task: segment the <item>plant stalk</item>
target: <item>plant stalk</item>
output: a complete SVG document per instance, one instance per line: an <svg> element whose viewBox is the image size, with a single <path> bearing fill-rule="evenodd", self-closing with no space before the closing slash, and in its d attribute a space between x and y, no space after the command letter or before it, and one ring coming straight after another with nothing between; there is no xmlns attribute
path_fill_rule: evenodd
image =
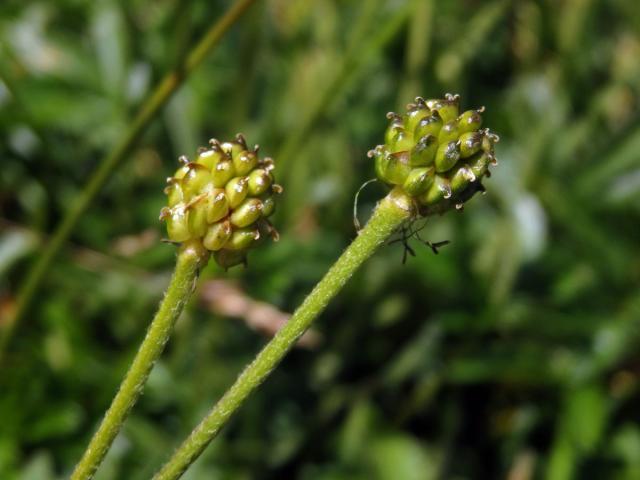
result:
<svg viewBox="0 0 640 480"><path fill-rule="evenodd" d="M210 253L198 242L184 243L178 252L176 266L171 281L159 308L133 361L98 429L91 440L71 477L72 480L87 480L92 478L142 391L154 364L160 356L178 318L194 289L200 269L206 265Z"/></svg>
<svg viewBox="0 0 640 480"><path fill-rule="evenodd" d="M199 456L233 414L274 369L314 320L326 307L329 302L342 288L353 274L394 231L405 221L411 218L414 213L412 201L402 193L393 191L378 204L370 220L355 239L306 298L287 323L262 350L242 373L210 412L176 451L172 457L154 477L154 480L177 480Z"/></svg>
<svg viewBox="0 0 640 480"><path fill-rule="evenodd" d="M44 250L28 273L18 292L16 306L12 313L2 322L4 326L0 330L0 369L8 345L20 322L23 318L49 267L77 223L116 168L130 152L155 116L193 71L200 65L207 55L220 41L223 36L256 0L236 0L223 16L211 27L189 53L179 66L164 77L141 107L132 123L119 143L100 162L97 168L56 229Z"/></svg>

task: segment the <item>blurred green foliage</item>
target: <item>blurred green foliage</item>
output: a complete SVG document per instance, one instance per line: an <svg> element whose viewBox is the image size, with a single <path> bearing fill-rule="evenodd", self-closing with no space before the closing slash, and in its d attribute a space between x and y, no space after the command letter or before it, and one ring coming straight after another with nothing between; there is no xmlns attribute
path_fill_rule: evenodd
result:
<svg viewBox="0 0 640 480"><path fill-rule="evenodd" d="M0 479L47 480L68 476L109 403L166 285L176 249L159 241L163 234L157 215L165 199L161 189L179 154L191 154L210 137L227 138L240 131L278 161L277 177L287 191L275 220L283 239L250 258L250 267L227 274L251 296L291 312L355 234L351 217L353 194L374 172L366 151L382 141L386 111L398 109L416 95L439 96L448 91L461 93L465 107L486 106L485 122L503 137L487 196L473 199L465 212L428 220L423 236L431 241L452 240L438 255L415 243L416 256L402 266L402 245L387 246L367 263L316 324L324 340L315 350L295 350L184 478L191 479L479 479L640 479L640 369L640 31L640 4L632 0L459 0L450 2L375 0L263 0L227 35L222 44L176 95L76 228L63 255L57 259L0 372ZM101 157L122 134L148 91L228 5L224 1L4 0L0 7L0 309L7 312L25 272ZM97 479L148 479L266 340L242 323L215 314L193 301ZM360 217L364 219L383 189L372 185L361 194ZM220 275L213 265L202 274L206 278Z"/></svg>

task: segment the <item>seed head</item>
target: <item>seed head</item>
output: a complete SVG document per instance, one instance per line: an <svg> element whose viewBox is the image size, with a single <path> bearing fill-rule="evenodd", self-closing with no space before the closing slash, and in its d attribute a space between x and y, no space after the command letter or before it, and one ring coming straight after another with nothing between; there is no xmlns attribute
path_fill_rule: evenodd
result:
<svg viewBox="0 0 640 480"><path fill-rule="evenodd" d="M419 96L408 107L404 116L393 112L387 113L390 123L385 134L385 143L370 151L368 155L374 158L377 177L388 185L401 190L414 199L418 210L422 216L446 212L454 207L458 209L478 191L485 191L480 180L490 176L488 166L497 164L493 145L499 141L498 136L486 129L481 129L484 107L459 113L459 95L446 94L445 98L425 100Z"/></svg>
<svg viewBox="0 0 640 480"><path fill-rule="evenodd" d="M195 161L189 161L184 155L179 158L181 165L173 176L168 178L165 192L168 197L168 205L161 210L160 219L166 222L169 239L174 242L184 242L188 240L200 240L206 249L213 252L217 263L226 268L246 262L247 251L258 244L261 239L270 237L277 240L277 233L267 219L273 214L275 206L274 196L282 192L282 188L273 181L274 164L272 158L259 158L257 146L249 150L242 135L238 134L233 141L222 143L212 138L209 148L199 148Z"/></svg>

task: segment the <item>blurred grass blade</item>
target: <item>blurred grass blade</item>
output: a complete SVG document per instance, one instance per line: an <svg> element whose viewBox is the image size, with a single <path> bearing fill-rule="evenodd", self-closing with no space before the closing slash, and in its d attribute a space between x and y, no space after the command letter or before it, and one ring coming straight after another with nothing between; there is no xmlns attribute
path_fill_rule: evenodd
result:
<svg viewBox="0 0 640 480"><path fill-rule="evenodd" d="M629 275L627 268L628 254L622 241L617 243L617 248L611 248L611 238L609 234L598 227L598 223L586 213L582 205L575 201L573 197L567 194L558 182L548 179L538 187L538 193L553 220L564 225L565 229L574 237L576 248L582 248L589 252L598 252L598 255L591 255L589 261L603 273L613 280L623 283L625 276Z"/></svg>
<svg viewBox="0 0 640 480"><path fill-rule="evenodd" d="M434 4L433 0L425 0L417 5L411 19L410 27L408 28L405 67L406 74L403 79L404 84L400 90L400 94L398 98L399 109L409 100L413 98L420 93L421 87L421 76L429 56L429 50L433 34L433 30Z"/></svg>
<svg viewBox="0 0 640 480"><path fill-rule="evenodd" d="M334 76L327 81L327 86L318 96L303 118L298 124L297 128L288 135L286 142L277 155L280 170L284 177L282 183L288 186L288 194L284 200L286 215L292 215L299 206L299 200L300 196L297 192L306 188L303 182L293 180L300 178L299 169L305 167L305 162L295 162L289 167L302 143L308 140L308 135L312 128L321 118L333 101L343 90L351 78L357 74L362 66L367 65L367 61L394 39L413 11L417 0L413 0L400 8L386 21L381 29L377 24L375 33L367 35L358 35L351 43L340 66L335 71Z"/></svg>
<svg viewBox="0 0 640 480"><path fill-rule="evenodd" d="M458 40L438 58L435 67L436 77L445 85L458 81L465 66L473 57L485 43L493 29L505 15L508 2L501 0L487 5L474 16L464 27L464 34L459 36Z"/></svg>
<svg viewBox="0 0 640 480"><path fill-rule="evenodd" d="M565 402L556 432L556 436L551 451L546 476L547 480L569 480L580 477L575 473L582 459L596 448L600 442L605 428L608 415L609 407L606 396L602 389L596 385L586 385L567 392Z"/></svg>
<svg viewBox="0 0 640 480"><path fill-rule="evenodd" d="M185 58L184 62L165 76L142 106L121 141L101 161L82 192L67 212L41 255L28 273L18 293L17 306L8 319L3 320L4 329L0 334L0 368L9 342L26 312L49 267L77 223L116 168L132 149L150 123L161 109L195 69L201 64L207 55L220 41L223 36L242 16L256 0L236 0L223 16L215 22Z"/></svg>
<svg viewBox="0 0 640 480"><path fill-rule="evenodd" d="M637 128L609 154L605 161L599 161L597 165L587 170L585 174L577 181L577 189L581 195L586 196L596 195L599 190L606 188L606 186L613 178L627 170L639 166L640 162L638 159L638 151L640 151L640 128Z"/></svg>

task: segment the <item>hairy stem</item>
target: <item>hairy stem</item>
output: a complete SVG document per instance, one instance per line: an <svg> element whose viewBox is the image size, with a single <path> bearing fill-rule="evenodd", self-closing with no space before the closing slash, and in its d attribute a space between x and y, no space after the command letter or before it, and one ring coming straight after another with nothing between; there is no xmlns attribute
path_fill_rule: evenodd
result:
<svg viewBox="0 0 640 480"><path fill-rule="evenodd" d="M412 203L405 195L394 191L379 203L367 225L361 230L358 236L339 258L296 311L288 322L262 350L215 406L178 449L173 456L155 476L153 480L167 480L179 478L211 442L233 414L274 369L299 338L360 266L402 223L413 215Z"/></svg>
<svg viewBox="0 0 640 480"><path fill-rule="evenodd" d="M225 14L210 28L177 68L166 75L141 107L132 123L119 143L100 162L97 168L56 229L46 247L27 275L18 292L16 306L10 317L2 322L4 326L0 331L0 368L8 344L34 297L49 267L77 223L116 168L128 154L159 111L190 75L202 62L208 53L218 44L222 37L229 29L256 0L236 0Z"/></svg>
<svg viewBox="0 0 640 480"><path fill-rule="evenodd" d="M153 365L161 354L174 326L175 322L193 291L200 268L206 265L209 255L208 251L199 243L186 243L180 248L174 273L163 300L131 365L101 424L91 440L86 450L71 476L71 480L86 480L92 478L143 389Z"/></svg>

